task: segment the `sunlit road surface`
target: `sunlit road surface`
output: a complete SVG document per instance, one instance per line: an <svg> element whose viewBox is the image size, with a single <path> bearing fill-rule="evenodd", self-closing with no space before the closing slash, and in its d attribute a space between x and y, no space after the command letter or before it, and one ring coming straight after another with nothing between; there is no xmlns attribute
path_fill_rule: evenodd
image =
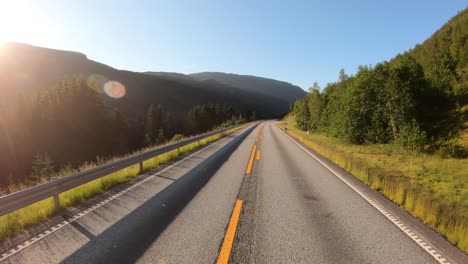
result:
<svg viewBox="0 0 468 264"><path fill-rule="evenodd" d="M40 238L9 251L10 255L2 260L11 263L151 263L468 263L467 256L452 246L440 236L375 192L349 175L338 177L285 134L272 121L242 130L186 157L176 163L139 178L104 197L114 197L59 230L47 233ZM410 237L409 233L417 234L421 241L429 243L436 253L427 250ZM388 215L406 227L412 232L404 231L391 221ZM368 201L372 201L388 212L387 216L378 209Z"/></svg>

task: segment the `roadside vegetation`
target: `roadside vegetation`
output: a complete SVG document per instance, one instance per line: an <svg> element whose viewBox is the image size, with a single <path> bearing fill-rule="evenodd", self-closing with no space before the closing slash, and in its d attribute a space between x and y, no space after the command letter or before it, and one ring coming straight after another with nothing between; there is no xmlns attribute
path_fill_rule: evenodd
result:
<svg viewBox="0 0 468 264"><path fill-rule="evenodd" d="M360 66L356 74L349 77L342 69L337 82L327 84L323 90L316 83L311 87L307 96L295 102L287 119L288 132L324 156L342 167L440 232L464 251L468 252L468 50L466 39L468 32L468 8L452 19L422 44L388 61L371 66Z"/></svg>
<svg viewBox="0 0 468 264"><path fill-rule="evenodd" d="M62 209L79 204L94 196L102 193L110 189L115 186L126 182L140 174L139 164L136 164L67 191L60 194L60 205ZM57 213L54 207L53 198L46 199L0 217L0 239L4 239L20 232L26 228L43 222ZM148 171L159 167L183 155L233 133L246 126L241 126L190 144L173 151L168 152L147 160L143 164L143 170ZM75 169L67 167L52 175L52 178L64 177L102 164L123 158L121 157L115 157L104 160L98 160L98 162L86 163ZM35 170L44 172L45 173L50 172L50 162L46 159L42 159L37 162ZM9 186L9 192L14 192L29 186L24 185L13 185ZM183 139L181 135L175 135L172 141L179 141ZM46 182L51 178L40 177L42 182ZM147 151L154 146L137 151L140 152Z"/></svg>

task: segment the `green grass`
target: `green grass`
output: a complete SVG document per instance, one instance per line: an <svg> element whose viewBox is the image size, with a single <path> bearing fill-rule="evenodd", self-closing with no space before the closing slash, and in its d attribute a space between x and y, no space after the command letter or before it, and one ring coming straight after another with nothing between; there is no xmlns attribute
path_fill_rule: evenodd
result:
<svg viewBox="0 0 468 264"><path fill-rule="evenodd" d="M323 156L332 161L368 185L399 205L431 227L437 230L456 246L468 253L468 159L442 158L438 156L421 153L412 153L391 144L377 145L356 145L348 144L337 139L318 134L309 134L296 128L293 118L289 117L284 121L287 121L287 133L305 144Z"/></svg>
<svg viewBox="0 0 468 264"><path fill-rule="evenodd" d="M102 193L117 185L124 183L140 174L139 164L136 164L69 190L64 192L59 195L61 208L65 208L79 204L94 196ZM48 198L0 217L0 239L4 239L22 231L27 227L41 223L57 213L54 207L53 198ZM176 150L170 151L150 159L143 162L143 170L146 171L156 168L182 155L193 151L214 141L231 134L246 126L242 126L227 131L187 145ZM88 163L75 170L68 168L63 169L59 174L62 177L97 166L99 164ZM102 162L103 163L118 159L122 157L116 157ZM141 151L148 150L148 148Z"/></svg>

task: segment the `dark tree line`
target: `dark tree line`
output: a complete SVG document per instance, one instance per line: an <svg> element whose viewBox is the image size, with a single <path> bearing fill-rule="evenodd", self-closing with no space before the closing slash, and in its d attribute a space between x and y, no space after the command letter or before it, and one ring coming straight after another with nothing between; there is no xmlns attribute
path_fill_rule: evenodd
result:
<svg viewBox="0 0 468 264"><path fill-rule="evenodd" d="M96 161L97 158L105 158L129 153L144 147L165 143L173 138L175 134L179 136L201 133L219 126L225 126L244 122L255 115L251 113L237 113L231 106L224 104L216 104L198 105L194 107L187 113L186 120L179 120L175 118L161 105L149 105L146 116L136 120L128 120L116 110L104 102L103 95L89 88L84 77L80 76L71 76L57 82L56 87L42 90L37 95L23 94L15 94L12 101L0 100L0 144L2 148L0 152L0 185L4 186L13 182L19 183L39 178L48 177L54 172L66 166L76 167L86 162Z"/></svg>
<svg viewBox="0 0 468 264"><path fill-rule="evenodd" d="M174 134L174 130L172 117L170 113L168 112L160 105L155 106L151 104L147 112L145 126L144 140L144 144L147 145L161 144L163 143Z"/></svg>
<svg viewBox="0 0 468 264"><path fill-rule="evenodd" d="M237 115L232 107L228 105L224 104L204 104L200 105L197 105L190 110L187 115L186 124L186 130L193 134L197 134L205 131L210 130L218 126L228 126L242 123L248 121L252 121L256 119L256 115L255 112L251 112L241 113Z"/></svg>
<svg viewBox="0 0 468 264"><path fill-rule="evenodd" d="M2 176L1 181L5 184L6 179L5 175L9 175L8 178L20 181L30 175L33 162L40 160L47 160L51 158L57 165L68 164L75 166L83 162L92 160L99 156L106 156L110 153L121 154L132 147L131 142L126 140L129 134L129 127L119 112L114 111L106 107L97 93L87 87L84 77L77 76L63 79L57 83L55 87L44 90L36 96L21 94L12 98L16 100L0 111L2 128L0 138L0 146L8 146L0 153L0 172Z"/></svg>

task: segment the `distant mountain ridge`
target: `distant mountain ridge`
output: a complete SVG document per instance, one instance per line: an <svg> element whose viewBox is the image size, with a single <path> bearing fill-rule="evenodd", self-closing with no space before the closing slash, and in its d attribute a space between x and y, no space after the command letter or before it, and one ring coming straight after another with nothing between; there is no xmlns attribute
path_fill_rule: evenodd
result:
<svg viewBox="0 0 468 264"><path fill-rule="evenodd" d="M254 92L269 95L289 102L293 102L306 95L306 92L299 87L286 82L267 78L249 75L241 75L229 73L215 72L203 72L199 73L194 73L189 75L200 80L207 80L212 79L222 83L236 87L246 91Z"/></svg>

